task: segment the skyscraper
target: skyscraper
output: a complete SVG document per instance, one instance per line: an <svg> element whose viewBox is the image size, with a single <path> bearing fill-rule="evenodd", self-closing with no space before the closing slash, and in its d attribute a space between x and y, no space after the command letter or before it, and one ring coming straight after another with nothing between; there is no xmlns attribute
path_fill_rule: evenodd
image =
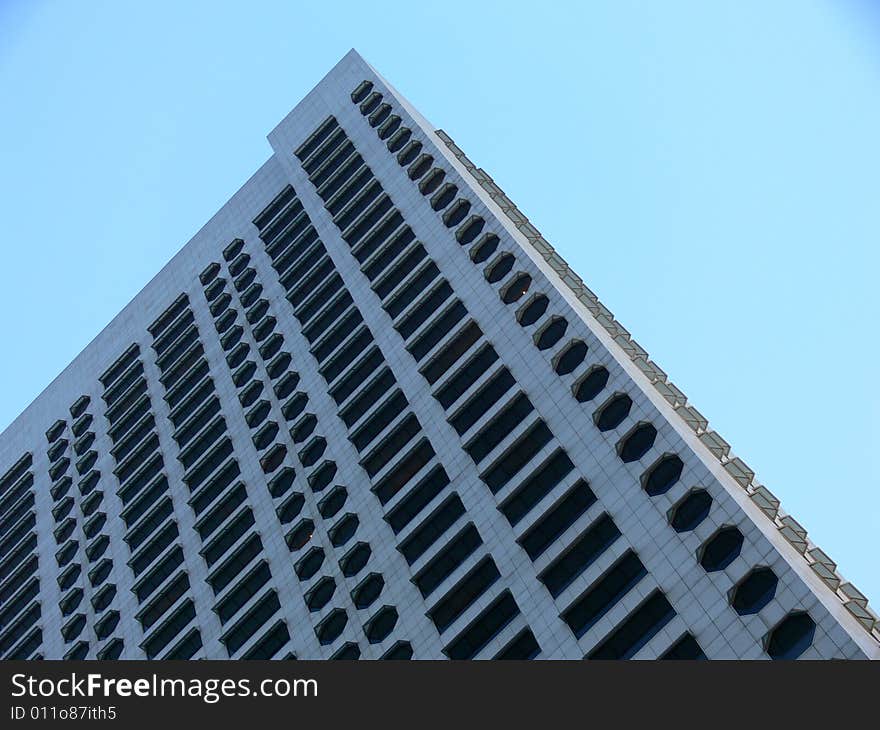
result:
<svg viewBox="0 0 880 730"><path fill-rule="evenodd" d="M859 593L697 411L488 176L351 51L269 135L272 157L0 437L0 655L4 658L880 658L880 623Z"/></svg>

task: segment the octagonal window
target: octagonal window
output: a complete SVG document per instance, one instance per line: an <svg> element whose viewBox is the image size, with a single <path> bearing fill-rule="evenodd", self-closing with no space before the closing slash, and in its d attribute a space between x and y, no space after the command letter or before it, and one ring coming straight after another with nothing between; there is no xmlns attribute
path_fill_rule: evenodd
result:
<svg viewBox="0 0 880 730"><path fill-rule="evenodd" d="M775 595L778 582L778 578L770 568L762 567L754 569L731 590L731 605L741 615L755 614L765 607Z"/></svg>
<svg viewBox="0 0 880 730"><path fill-rule="evenodd" d="M343 573L346 577L353 577L364 568L371 554L370 548L368 544L362 542L357 544L341 559L340 563Z"/></svg>
<svg viewBox="0 0 880 730"><path fill-rule="evenodd" d="M352 592L352 598L356 607L360 609L366 608L372 604L379 596L384 586L384 579L379 573L370 573Z"/></svg>
<svg viewBox="0 0 880 730"><path fill-rule="evenodd" d="M708 572L716 572L726 568L740 555L744 539L742 534L736 526L728 526L722 528L704 543L699 552L700 565Z"/></svg>
<svg viewBox="0 0 880 730"><path fill-rule="evenodd" d="M398 611L392 606L384 606L368 621L364 628L365 633L368 639L371 644L379 643L385 639L390 634L397 622L398 618Z"/></svg>
<svg viewBox="0 0 880 730"><path fill-rule="evenodd" d="M633 403L631 398L627 395L622 393L614 396L603 405L594 417L597 428L601 431L605 432L617 428L629 414Z"/></svg>
<svg viewBox="0 0 880 730"><path fill-rule="evenodd" d="M335 592L336 586L335 582L332 577L324 576L315 585L305 596L305 600L308 607L311 612L316 612L323 608L329 601Z"/></svg>
<svg viewBox="0 0 880 730"><path fill-rule="evenodd" d="M670 524L676 532L686 532L695 529L709 514L713 500L705 489L699 488L691 491L670 510L669 517Z"/></svg>
<svg viewBox="0 0 880 730"><path fill-rule="evenodd" d="M684 465L679 456L672 454L666 454L653 464L643 477L643 488L649 496L657 496L666 493L680 478Z"/></svg>
<svg viewBox="0 0 880 730"><path fill-rule="evenodd" d="M656 428L650 423L641 423L623 439L619 448L619 456L624 463L630 463L641 459L650 449L654 444L657 434Z"/></svg>
<svg viewBox="0 0 880 730"><path fill-rule="evenodd" d="M768 655L775 660L796 659L808 649L812 643L815 633L816 624L806 612L796 612L788 614L767 636L765 644Z"/></svg>

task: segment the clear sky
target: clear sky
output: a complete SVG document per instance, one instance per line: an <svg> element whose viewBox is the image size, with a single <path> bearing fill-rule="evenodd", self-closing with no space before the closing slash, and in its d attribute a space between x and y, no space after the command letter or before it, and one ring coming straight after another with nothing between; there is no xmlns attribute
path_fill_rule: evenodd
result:
<svg viewBox="0 0 880 730"><path fill-rule="evenodd" d="M8 425L271 154L265 134L353 46L437 126L447 130L477 164L487 169L639 341L853 582L880 607L880 393L878 389L880 228L880 9L868 0L744 0L737 2L394 2L52 2L0 0L0 276L0 429Z"/></svg>

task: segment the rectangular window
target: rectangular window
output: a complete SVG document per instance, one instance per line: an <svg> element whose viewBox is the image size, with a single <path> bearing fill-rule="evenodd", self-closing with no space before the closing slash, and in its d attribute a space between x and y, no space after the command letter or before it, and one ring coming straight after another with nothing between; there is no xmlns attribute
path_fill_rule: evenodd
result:
<svg viewBox="0 0 880 730"><path fill-rule="evenodd" d="M295 192L291 185L287 185L282 191L253 221L254 225L260 230L270 221L287 205L296 198Z"/></svg>
<svg viewBox="0 0 880 730"><path fill-rule="evenodd" d="M290 637L288 629L283 620L279 620L265 633L263 637L254 644L252 648L241 657L244 660L268 660L273 658L282 647L286 645Z"/></svg>
<svg viewBox="0 0 880 730"><path fill-rule="evenodd" d="M596 502L596 498L592 491L584 480L579 480L567 494L532 526L529 530L518 539L518 543L522 546L533 561L538 557L591 506Z"/></svg>
<svg viewBox="0 0 880 730"><path fill-rule="evenodd" d="M459 582L444 598L428 611L428 615L441 633L456 621L478 597L483 594L500 576L498 569L492 558L487 556L464 577Z"/></svg>
<svg viewBox="0 0 880 730"><path fill-rule="evenodd" d="M195 342L188 350L160 379L166 390L174 386L177 381L187 373L204 353L203 347L200 342Z"/></svg>
<svg viewBox="0 0 880 730"><path fill-rule="evenodd" d="M527 627L520 632L514 639L497 654L493 658L497 660L530 660L537 656L541 650L540 646L534 636L533 632Z"/></svg>
<svg viewBox="0 0 880 730"><path fill-rule="evenodd" d="M629 659L641 649L662 628L675 616L675 612L663 593L658 589L634 611L586 657L591 660L602 659Z"/></svg>
<svg viewBox="0 0 880 730"><path fill-rule="evenodd" d="M533 406L524 393L520 392L466 445L465 449L474 462L478 463L484 458L499 444L504 440L517 425L523 421L525 417L533 411Z"/></svg>
<svg viewBox="0 0 880 730"><path fill-rule="evenodd" d="M169 417L176 428L192 415L195 411L208 397L214 393L214 387L213 382L210 378L206 378L189 396L172 411Z"/></svg>
<svg viewBox="0 0 880 730"><path fill-rule="evenodd" d="M347 138L344 132L341 128L337 128L327 139L324 143L302 166L310 176L322 163L326 161L336 148Z"/></svg>
<svg viewBox="0 0 880 730"><path fill-rule="evenodd" d="M160 336L155 339L153 343L153 348L158 358L164 353L194 320L192 312L188 310L181 317Z"/></svg>
<svg viewBox="0 0 880 730"><path fill-rule="evenodd" d="M384 300L405 278L411 275L421 261L427 257L427 253L422 245L419 243L414 246L412 250L397 263L373 288L379 298ZM439 270L431 261L424 271L431 271L431 280L439 274ZM389 309L389 314L393 319L403 309ZM419 276L425 275L423 271ZM396 310L396 314L391 313Z"/></svg>
<svg viewBox="0 0 880 730"><path fill-rule="evenodd" d="M159 368L163 373L168 372L171 367L181 358L198 339L198 330L194 324L187 328L186 332L177 339L162 356L157 359L157 364Z"/></svg>
<svg viewBox="0 0 880 730"><path fill-rule="evenodd" d="M216 605L215 609L223 625L232 618L272 577L267 563L262 561Z"/></svg>
<svg viewBox="0 0 880 730"><path fill-rule="evenodd" d="M362 389L355 399L339 412L340 417L349 428L355 423L382 397L397 383L390 370L386 366L373 380L369 385Z"/></svg>
<svg viewBox="0 0 880 730"><path fill-rule="evenodd" d="M190 371L185 378L178 383L174 388L166 392L165 399L171 409L174 409L191 391L201 380L209 377L209 367L206 361L202 360L199 364Z"/></svg>
<svg viewBox="0 0 880 730"><path fill-rule="evenodd" d="M189 305L189 300L186 294L181 294L172 304L169 308L164 311L162 315L149 326L148 330L153 337L156 337L172 323ZM107 374L102 378L102 382L106 385L108 381L103 380L107 377Z"/></svg>
<svg viewBox="0 0 880 730"><path fill-rule="evenodd" d="M554 560L538 577L554 598L558 597L571 582L585 571L621 534L619 530L607 513L603 513L565 552Z"/></svg>
<svg viewBox="0 0 880 730"><path fill-rule="evenodd" d="M180 448L183 448L198 434L211 418L220 412L220 405L219 401L216 397L212 397L198 413L172 435Z"/></svg>
<svg viewBox="0 0 880 730"><path fill-rule="evenodd" d="M140 445L127 459L114 470L114 471L122 485L133 475L149 456L159 448L159 444L158 437L154 434Z"/></svg>
<svg viewBox="0 0 880 730"><path fill-rule="evenodd" d="M458 494L454 493L449 496L444 503L433 512L400 544L399 549L410 566L420 557L465 513L465 509Z"/></svg>
<svg viewBox="0 0 880 730"><path fill-rule="evenodd" d="M467 559L483 542L473 523L470 523L423 568L416 575L413 580L423 597L427 597Z"/></svg>
<svg viewBox="0 0 880 730"><path fill-rule="evenodd" d="M377 250L379 246L385 242L391 234L395 232L404 221L399 212L395 210L360 244L352 248L352 252L358 262L362 264Z"/></svg>
<svg viewBox="0 0 880 730"><path fill-rule="evenodd" d="M321 125L296 151L295 153L301 161L305 159L314 152L327 137L328 135L338 127L338 123L334 116L329 116Z"/></svg>
<svg viewBox="0 0 880 730"><path fill-rule="evenodd" d="M132 570L136 576L145 570L152 562L178 535L177 525L172 521L167 524L161 531L154 536L148 545L141 549L141 551L132 557L130 563Z"/></svg>
<svg viewBox="0 0 880 730"><path fill-rule="evenodd" d="M230 657L244 645L280 608L280 603L275 591L270 589L225 635L221 636L221 640L225 645Z"/></svg>
<svg viewBox="0 0 880 730"><path fill-rule="evenodd" d="M350 295L347 291L343 291L341 295L333 302L313 321L308 325L303 327L302 332L308 341L312 344L327 331L330 327L347 309L353 305L353 301Z"/></svg>
<svg viewBox="0 0 880 730"><path fill-rule="evenodd" d="M99 379L105 388L113 383L131 364L135 362L140 353L139 346L133 343L126 351L112 366L99 377Z"/></svg>
<svg viewBox="0 0 880 730"><path fill-rule="evenodd" d="M350 141L346 141L329 159L323 167L310 176L310 178L315 186L318 187L328 180L351 155L356 152L353 145ZM332 152L331 148L328 152Z"/></svg>
<svg viewBox="0 0 880 730"><path fill-rule="evenodd" d="M146 392L146 380L142 378L126 392L126 394L111 407L106 410L105 415L109 423L114 424L131 408L135 405Z"/></svg>
<svg viewBox="0 0 880 730"><path fill-rule="evenodd" d="M136 550L144 541L151 534L173 513L173 506L169 497L145 519L141 522L124 537L132 551Z"/></svg>
<svg viewBox="0 0 880 730"><path fill-rule="evenodd" d="M265 242L270 243L288 227L300 214L302 210L302 204L297 200L290 208L286 210L274 221L261 232L261 237Z"/></svg>
<svg viewBox="0 0 880 730"><path fill-rule="evenodd" d="M183 480L187 485L192 492L214 472L221 463L233 453L232 445L228 437L223 437L223 441L206 456L187 473L184 475Z"/></svg>
<svg viewBox="0 0 880 730"><path fill-rule="evenodd" d="M406 455L397 464L378 484L374 486L373 490L383 505L392 499L415 474L419 472L434 456L434 451L428 439L423 439Z"/></svg>
<svg viewBox="0 0 880 730"><path fill-rule="evenodd" d="M395 533L399 533L410 522L449 484L449 478L442 466L437 465L384 517ZM385 499L383 504L389 500Z"/></svg>
<svg viewBox="0 0 880 730"><path fill-rule="evenodd" d="M325 182L317 191L325 203L337 192L344 183L350 179L352 175L364 165L363 159L359 154L355 154L339 171L339 172Z"/></svg>
<svg viewBox="0 0 880 730"><path fill-rule="evenodd" d="M125 523L128 529L144 514L145 514L160 497L168 491L168 484L166 479L163 475L153 483L151 487L144 491L142 495L123 510L121 515Z"/></svg>
<svg viewBox="0 0 880 730"><path fill-rule="evenodd" d="M373 177L371 170L368 168L363 168L340 192L332 201L326 203L326 208L332 217L335 217L354 197Z"/></svg>
<svg viewBox="0 0 880 730"><path fill-rule="evenodd" d="M367 328L363 328L328 362L321 367L319 371L328 384L332 382L347 369L350 364L373 342L373 336Z"/></svg>
<svg viewBox="0 0 880 730"><path fill-rule="evenodd" d="M360 312L357 308L353 308L334 328L331 332L312 348L312 352L314 356L319 363L327 359L352 333L358 325L363 324L363 319Z"/></svg>
<svg viewBox="0 0 880 730"><path fill-rule="evenodd" d="M124 394L135 381L139 377L143 374L143 367L140 361L136 361L135 365L127 371L109 388L103 393L103 398L108 407L112 405L120 396Z"/></svg>
<svg viewBox="0 0 880 730"><path fill-rule="evenodd" d="M440 284L395 327L403 339L407 339L435 313L441 309L444 304L453 294L452 289L446 280L442 280Z"/></svg>
<svg viewBox="0 0 880 730"><path fill-rule="evenodd" d="M366 213L359 220L343 237L350 246L355 246L382 218L388 211L392 209L393 204L388 196L383 194L379 201Z"/></svg>
<svg viewBox="0 0 880 730"><path fill-rule="evenodd" d="M329 278L335 270L334 266L331 260L327 258L317 265L305 279L294 286L285 276L280 282L289 292L287 298L295 308L298 308L318 286Z"/></svg>
<svg viewBox="0 0 880 730"><path fill-rule="evenodd" d="M108 434L115 443L148 412L151 404L148 396L144 393L140 400L118 421L108 430Z"/></svg>
<svg viewBox="0 0 880 730"><path fill-rule="evenodd" d="M255 523L253 513L249 507L245 507L233 521L225 528L208 544L201 551L209 567L219 560Z"/></svg>
<svg viewBox="0 0 880 730"><path fill-rule="evenodd" d="M451 659L464 660L472 658L521 612L509 591L505 591L488 607L463 631L444 649L444 653Z"/></svg>
<svg viewBox="0 0 880 730"><path fill-rule="evenodd" d="M393 458L399 454L402 448L414 438L421 431L421 427L416 417L412 414L397 425L391 433L360 462L370 478L374 476L386 466Z"/></svg>
<svg viewBox="0 0 880 730"><path fill-rule="evenodd" d="M145 631L154 625L176 602L182 596L189 590L190 585L186 572L180 572L170 584L159 595L137 614L138 619Z"/></svg>
<svg viewBox="0 0 880 730"><path fill-rule="evenodd" d="M206 485L191 497L190 503L196 515L200 515L232 482L241 473L237 463L234 459L230 459L211 479Z"/></svg>
<svg viewBox="0 0 880 730"><path fill-rule="evenodd" d="M370 374L374 372L385 361L378 348L372 348L346 376L330 390L330 395L339 406L346 401L351 394L366 381Z"/></svg>
<svg viewBox="0 0 880 730"><path fill-rule="evenodd" d="M363 272L371 282L375 280L416 238L409 226L405 226L394 237L364 268ZM384 230L385 226L384 224L380 230Z"/></svg>
<svg viewBox="0 0 880 730"><path fill-rule="evenodd" d="M395 319L405 310L436 281L441 278L439 270L434 263L430 262L395 295L384 307L391 318ZM395 279L391 278L383 281L381 287L383 291L391 291L387 288ZM403 270L401 265L400 281L410 274L407 270ZM404 262L410 258L408 255Z"/></svg>
<svg viewBox="0 0 880 730"><path fill-rule="evenodd" d="M513 387L515 380L507 368L503 367L496 373L453 415L448 420L460 437L467 432L499 399Z"/></svg>
<svg viewBox="0 0 880 730"><path fill-rule="evenodd" d="M137 583L135 585L133 590L139 602L142 603L183 562L183 554L181 548L177 547L171 551L157 564L155 568Z"/></svg>
<svg viewBox="0 0 880 730"><path fill-rule="evenodd" d="M111 449L111 453L117 463L121 462L154 428L155 422L151 414L148 414L138 426L127 433L123 439L121 439L115 447Z"/></svg>
<svg viewBox="0 0 880 730"><path fill-rule="evenodd" d="M324 307L329 300L339 292L344 289L344 284L339 274L334 272L332 276L325 283L321 284L317 291L307 299L304 305L294 311L294 315L298 318L301 324L304 325Z"/></svg>
<svg viewBox="0 0 880 730"><path fill-rule="evenodd" d="M291 238L286 248L282 249L278 247L275 254L271 254L273 260L272 266L279 276L292 269L304 256L308 256L314 264L320 258L320 254L324 249L314 228L308 224L308 218L304 216L301 225L290 232L295 234L299 233L295 239Z"/></svg>
<svg viewBox="0 0 880 730"><path fill-rule="evenodd" d="M142 646L149 659L154 659L158 654L195 617L195 609L191 600L187 600L166 622L143 642Z"/></svg>
<svg viewBox="0 0 880 730"><path fill-rule="evenodd" d="M587 592L575 601L562 615L563 620L567 623L577 638L581 637L648 573L634 551L629 550L608 570L596 581L592 584Z"/></svg>
<svg viewBox="0 0 880 730"><path fill-rule="evenodd" d="M186 470L195 463L226 431L226 425L222 416L218 416L198 437L191 445L181 451L178 457L178 459Z"/></svg>
<svg viewBox="0 0 880 730"><path fill-rule="evenodd" d="M311 271L317 266L321 265L318 270L323 271L332 269L332 263L322 243L318 242L307 254L294 265L284 273L280 275L279 280L286 290L290 291L296 288L300 281ZM312 287L304 287L308 290Z"/></svg>
<svg viewBox="0 0 880 730"><path fill-rule="evenodd" d="M254 533L224 562L207 578L215 595L219 594L223 589L239 576L244 569L263 549L260 537Z"/></svg>
<svg viewBox="0 0 880 730"><path fill-rule="evenodd" d="M528 464L552 439L552 434L543 420L539 419L521 436L515 441L493 465L490 470L481 476L492 492L496 493Z"/></svg>
<svg viewBox="0 0 880 730"><path fill-rule="evenodd" d="M391 422L401 414L409 404L401 391L399 389L389 398L371 415L367 421L351 434L350 439L353 445L361 452L388 427Z"/></svg>
<svg viewBox="0 0 880 730"><path fill-rule="evenodd" d="M422 360L452 329L458 323L468 314L465 306L457 299L454 304L442 314L413 342L406 348L417 362Z"/></svg>
<svg viewBox="0 0 880 730"><path fill-rule="evenodd" d="M382 187L377 180L373 179L372 183L365 188L358 196L351 206L344 211L337 219L334 214L335 222L339 229L344 231L349 226L361 215L382 192Z"/></svg>
<svg viewBox="0 0 880 730"><path fill-rule="evenodd" d="M210 512L198 521L195 526L203 542L245 501L247 495L246 490L243 484L240 483L212 508Z"/></svg>
<svg viewBox="0 0 880 730"><path fill-rule="evenodd" d="M512 526L516 525L536 504L548 494L570 473L574 466L570 459L562 449L558 449L540 466L501 504L500 509Z"/></svg>
<svg viewBox="0 0 880 730"><path fill-rule="evenodd" d="M475 322L469 321L420 371L431 386L444 375L482 336L482 332ZM498 357L491 345L486 344L468 362L435 396L446 410Z"/></svg>

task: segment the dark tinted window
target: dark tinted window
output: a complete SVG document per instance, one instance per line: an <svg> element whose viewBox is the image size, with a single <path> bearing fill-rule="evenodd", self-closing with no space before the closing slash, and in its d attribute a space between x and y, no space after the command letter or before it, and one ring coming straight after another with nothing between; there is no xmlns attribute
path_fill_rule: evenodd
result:
<svg viewBox="0 0 880 730"><path fill-rule="evenodd" d="M812 643L815 632L815 624L808 614L803 612L791 613L769 633L766 642L766 651L773 660L788 659L796 659L808 649Z"/></svg>
<svg viewBox="0 0 880 730"><path fill-rule="evenodd" d="M675 613L664 594L658 590L634 611L607 637L588 655L587 659L627 659L631 657L649 641L664 626L674 617Z"/></svg>
<svg viewBox="0 0 880 730"><path fill-rule="evenodd" d="M530 301L517 315L518 322L523 326L529 326L535 323L546 311L549 304L549 300L544 294L539 294Z"/></svg>
<svg viewBox="0 0 880 730"><path fill-rule="evenodd" d="M712 536L700 549L700 563L707 572L712 572L722 570L732 563L740 554L744 539L740 530L732 525L721 529Z"/></svg>
<svg viewBox="0 0 880 730"><path fill-rule="evenodd" d="M752 570L744 579L739 582L732 592L731 605L741 615L747 615L757 613L768 604L775 594L778 583L777 575L768 567L760 567Z"/></svg>
<svg viewBox="0 0 880 730"><path fill-rule="evenodd" d="M595 502L596 498L592 491L584 480L579 480L566 496L555 505L530 528L518 541L533 561L539 556Z"/></svg>
<svg viewBox="0 0 880 730"><path fill-rule="evenodd" d="M694 637L689 632L683 636L669 649L664 654L660 656L660 660L704 660L707 658Z"/></svg>
<svg viewBox="0 0 880 730"><path fill-rule="evenodd" d="M561 555L552 562L539 576L539 580L545 584L553 597L556 597L600 555L609 546L620 536L620 532L608 514L603 514Z"/></svg>
<svg viewBox="0 0 880 730"><path fill-rule="evenodd" d="M473 657L484 647L516 616L521 612L509 591L505 591L475 620L443 650L452 659L469 659Z"/></svg>
<svg viewBox="0 0 880 730"><path fill-rule="evenodd" d="M638 426L624 438L619 447L619 456L623 462L628 463L641 459L650 449L653 445L657 435L657 430L652 424L644 423Z"/></svg>
<svg viewBox="0 0 880 730"><path fill-rule="evenodd" d="M597 413L595 417L595 422L598 429L603 432L617 428L628 415L632 406L632 400L627 394L618 394L605 404Z"/></svg>
<svg viewBox="0 0 880 730"><path fill-rule="evenodd" d="M648 495L655 496L666 493L680 478L684 464L677 455L665 455L651 467L643 478L643 487Z"/></svg>
<svg viewBox="0 0 880 730"><path fill-rule="evenodd" d="M712 498L705 489L694 489L670 511L670 524L676 532L684 532L692 530L708 516L712 503Z"/></svg>
<svg viewBox="0 0 880 730"><path fill-rule="evenodd" d="M590 586L587 592L582 596L569 608L563 613L563 620L568 624L575 636L580 637L585 633L623 597L648 572L634 552L628 550L612 567Z"/></svg>

